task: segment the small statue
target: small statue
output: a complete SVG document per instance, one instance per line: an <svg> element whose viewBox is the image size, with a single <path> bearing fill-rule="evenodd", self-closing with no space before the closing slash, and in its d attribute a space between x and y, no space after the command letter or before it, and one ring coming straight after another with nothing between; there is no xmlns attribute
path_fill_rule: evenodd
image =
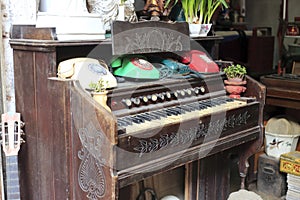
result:
<svg viewBox="0 0 300 200"><path fill-rule="evenodd" d="M154 21L158 21L160 20L160 16L163 14L164 10L164 0L146 0L145 7L144 5L143 11L149 13L151 17L150 21L151 20Z"/></svg>
<svg viewBox="0 0 300 200"><path fill-rule="evenodd" d="M117 19L119 13L119 9L120 3L119 5L120 0L87 0L87 7L89 12L92 13L100 14L102 17L105 25L105 29L109 31L111 24L112 21ZM128 21L132 22L137 21L137 18L135 12L134 4L134 0L126 0L125 2L124 0L125 12L125 20Z"/></svg>

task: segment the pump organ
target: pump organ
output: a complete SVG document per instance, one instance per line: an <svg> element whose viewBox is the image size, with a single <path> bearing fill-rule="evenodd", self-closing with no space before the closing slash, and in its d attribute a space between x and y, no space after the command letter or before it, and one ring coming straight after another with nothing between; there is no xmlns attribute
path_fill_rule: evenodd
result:
<svg viewBox="0 0 300 200"><path fill-rule="evenodd" d="M78 41L68 42L61 42L53 40L33 40L39 31L32 27L15 26L13 30L13 36L10 42L14 52L16 96L17 111L21 112L26 126L26 144L22 146L20 154L21 170L21 189L22 199L38 200L46 199L122 199L120 191L145 178L185 166L185 199L226 199L229 192L229 165L228 156L232 152L239 155L239 169L242 176L241 184L242 188L247 171L247 159L257 151L262 143L262 112L265 95L265 88L250 77L247 77L247 90L242 100L228 98L224 90L223 77L219 74L206 75L201 78L179 79L166 79L149 82L124 82L108 92L108 104L113 112L109 112L93 100L89 94L82 88L77 80L65 80L56 78L57 65L60 61L74 57L85 56L98 46L99 42ZM111 41L102 41L106 51L111 48ZM35 34L27 34L33 29ZM222 190L218 185L222 183Z"/></svg>

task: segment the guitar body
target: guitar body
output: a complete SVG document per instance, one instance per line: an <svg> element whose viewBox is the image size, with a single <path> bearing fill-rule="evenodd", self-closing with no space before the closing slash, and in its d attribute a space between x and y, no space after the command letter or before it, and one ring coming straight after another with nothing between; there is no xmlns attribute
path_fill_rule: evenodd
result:
<svg viewBox="0 0 300 200"><path fill-rule="evenodd" d="M22 130L21 129L22 123L20 120L20 113L3 113L2 116L2 120L1 124L2 130L2 142L3 150L5 154L5 180L4 184L6 200L20 200L20 191L19 181L18 158L18 153L20 148L21 140L21 134Z"/></svg>

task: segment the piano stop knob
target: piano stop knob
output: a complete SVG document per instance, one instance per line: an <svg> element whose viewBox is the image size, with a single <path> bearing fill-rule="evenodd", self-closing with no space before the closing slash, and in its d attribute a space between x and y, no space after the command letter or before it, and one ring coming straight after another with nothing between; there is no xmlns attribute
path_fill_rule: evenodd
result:
<svg viewBox="0 0 300 200"><path fill-rule="evenodd" d="M176 99L178 96L178 94L176 91L174 93L173 91L173 95Z"/></svg>
<svg viewBox="0 0 300 200"><path fill-rule="evenodd" d="M147 103L149 99L148 98L147 96L142 96L141 98L144 103Z"/></svg>
<svg viewBox="0 0 300 200"><path fill-rule="evenodd" d="M202 86L200 87L200 91L203 95L205 92L206 91L204 86Z"/></svg>
<svg viewBox="0 0 300 200"><path fill-rule="evenodd" d="M156 94L152 94L151 96L151 100L154 102L157 101L157 97L158 98Z"/></svg>
<svg viewBox="0 0 300 200"><path fill-rule="evenodd" d="M131 102L136 105L139 105L140 103L140 99L138 98L131 98Z"/></svg>
<svg viewBox="0 0 300 200"><path fill-rule="evenodd" d="M165 97L163 93L159 93L161 94L158 94L159 99L162 101L164 101Z"/></svg>
<svg viewBox="0 0 300 200"><path fill-rule="evenodd" d="M182 97L185 96L185 91L184 90L180 90L179 93Z"/></svg>
<svg viewBox="0 0 300 200"><path fill-rule="evenodd" d="M132 101L129 99L123 99L122 102L128 107L130 107L132 105Z"/></svg>
<svg viewBox="0 0 300 200"><path fill-rule="evenodd" d="M186 89L186 91L185 91L187 95L190 95L188 96L192 95L192 91L190 89Z"/></svg>
<svg viewBox="0 0 300 200"><path fill-rule="evenodd" d="M167 99L170 99L171 97L171 93L170 92L166 92L165 95Z"/></svg>

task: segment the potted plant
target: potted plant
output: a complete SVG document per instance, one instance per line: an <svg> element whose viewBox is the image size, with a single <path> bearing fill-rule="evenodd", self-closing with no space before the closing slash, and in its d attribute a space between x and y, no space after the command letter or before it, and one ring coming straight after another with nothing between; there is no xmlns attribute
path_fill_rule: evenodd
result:
<svg viewBox="0 0 300 200"><path fill-rule="evenodd" d="M227 78L227 80L224 80L225 86L226 91L230 94L229 96L233 98L240 98L241 93L245 92L246 88L244 85L246 85L246 80L244 80L244 78L247 72L246 69L246 67L239 64L233 64L223 69L224 72Z"/></svg>
<svg viewBox="0 0 300 200"><path fill-rule="evenodd" d="M228 80L231 81L242 81L247 72L246 69L246 67L239 64L233 64L223 69L224 72L227 77Z"/></svg>
<svg viewBox="0 0 300 200"><path fill-rule="evenodd" d="M107 93L108 93L106 89L108 88L108 81L106 81L102 78L101 78L95 83L96 82L91 82L89 85L89 86L92 91L91 93L93 98L101 105L107 110L110 112L111 112L111 110L107 105Z"/></svg>
<svg viewBox="0 0 300 200"><path fill-rule="evenodd" d="M185 19L189 24L199 24L203 27L205 32L203 32L205 36L209 32L211 25L211 19L213 15L216 11L219 6L224 6L224 8L228 8L228 4L227 4L226 0L181 0L181 3L185 18ZM171 6L169 4L173 3L174 6L179 1L177 0L166 0L165 5L165 7ZM194 25L190 25L190 29L194 29L191 27ZM201 32L199 34L201 37Z"/></svg>

